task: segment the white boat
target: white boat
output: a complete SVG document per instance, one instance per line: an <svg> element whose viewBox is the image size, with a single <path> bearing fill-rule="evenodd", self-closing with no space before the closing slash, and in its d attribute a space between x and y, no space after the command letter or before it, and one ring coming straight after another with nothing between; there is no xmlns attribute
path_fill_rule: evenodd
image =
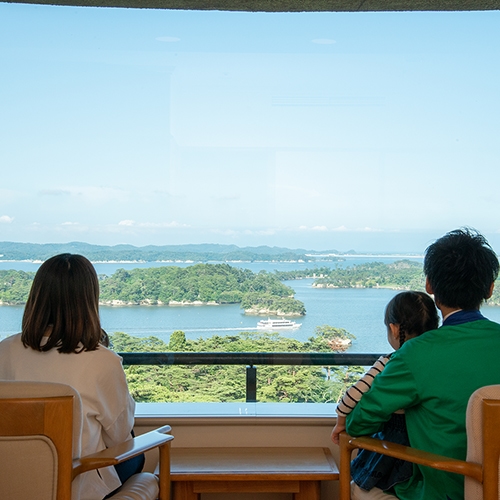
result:
<svg viewBox="0 0 500 500"><path fill-rule="evenodd" d="M257 329L262 330L272 331L279 330L294 330L300 328L301 324L296 323L296 322L284 319L269 319L259 321L257 325Z"/></svg>

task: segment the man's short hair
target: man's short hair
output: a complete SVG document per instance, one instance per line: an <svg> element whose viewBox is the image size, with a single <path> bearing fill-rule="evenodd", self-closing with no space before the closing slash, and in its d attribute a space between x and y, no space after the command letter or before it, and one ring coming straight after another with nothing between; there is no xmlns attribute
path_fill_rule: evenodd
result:
<svg viewBox="0 0 500 500"><path fill-rule="evenodd" d="M497 278L499 271L499 261L489 242L477 231L468 227L450 231L427 248L424 261L424 272L432 289L436 301L447 307L467 310L478 309L483 301L489 297L491 285Z"/></svg>

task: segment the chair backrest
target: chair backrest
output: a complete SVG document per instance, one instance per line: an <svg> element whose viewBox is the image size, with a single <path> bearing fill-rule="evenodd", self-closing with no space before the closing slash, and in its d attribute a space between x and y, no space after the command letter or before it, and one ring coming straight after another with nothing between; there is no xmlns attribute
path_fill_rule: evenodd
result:
<svg viewBox="0 0 500 500"><path fill-rule="evenodd" d="M487 498L500 498L499 466L500 462L500 437L498 433L500 426L500 385L493 385L480 388L473 393L469 400L466 416L467 440L467 462L481 463L483 467L483 484L469 477L465 477L465 499L472 500Z"/></svg>
<svg viewBox="0 0 500 500"><path fill-rule="evenodd" d="M466 461L452 459L433 453L414 449L397 444L368 437L353 438L344 432L340 434L340 499L351 499L350 489L351 474L350 470L351 452L355 449L364 449L440 470L465 475L465 485L464 496L465 500L500 500L500 437L499 433L500 425L500 385L492 385L479 388L469 398L466 415L467 453Z"/></svg>
<svg viewBox="0 0 500 500"><path fill-rule="evenodd" d="M0 498L22 500L51 500L71 498L72 482L72 459L79 457L82 419L80 397L71 387L63 384L35 382L0 381L0 455L2 459L0 470Z"/></svg>

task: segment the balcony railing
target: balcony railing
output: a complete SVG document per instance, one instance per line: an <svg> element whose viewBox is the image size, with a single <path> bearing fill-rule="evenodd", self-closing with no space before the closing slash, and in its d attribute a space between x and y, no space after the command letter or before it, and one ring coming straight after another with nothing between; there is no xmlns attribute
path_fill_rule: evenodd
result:
<svg viewBox="0 0 500 500"><path fill-rule="evenodd" d="M242 353L214 352L165 352L133 353L127 352L118 354L122 356L124 365L246 365L246 403L252 403L257 402L257 366L276 365L330 366L371 366L382 354L340 353L313 353L258 352Z"/></svg>

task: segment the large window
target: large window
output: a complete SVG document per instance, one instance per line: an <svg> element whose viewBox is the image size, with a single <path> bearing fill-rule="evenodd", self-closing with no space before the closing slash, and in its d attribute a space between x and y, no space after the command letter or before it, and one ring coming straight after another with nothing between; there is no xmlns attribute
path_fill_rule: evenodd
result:
<svg viewBox="0 0 500 500"><path fill-rule="evenodd" d="M500 113L499 82L500 12L422 13L296 13L281 14L77 8L0 4L0 20L2 177L0 203L1 240L39 242L75 240L101 244L233 243L240 246L275 245L293 248L417 252L442 232L465 224L477 227L496 242L499 225L498 170Z"/></svg>
<svg viewBox="0 0 500 500"><path fill-rule="evenodd" d="M499 250L500 120L499 12L395 13L252 13L108 9L0 4L0 242L49 243L83 242L96 245L136 245L232 244L241 247L278 247L303 250L302 254L356 251L339 266L375 260L372 254L384 254L383 263L396 260L388 254L409 254L417 263L427 244L448 230L467 225L478 228ZM293 337L305 343L319 325L344 328L356 336L351 351L384 352L387 348L382 321L383 308L395 291L313 289L312 279L291 283L297 299L305 303L307 316L292 318L300 324ZM105 306L101 312L105 328L143 338L154 335L180 349L184 338L178 335L170 342L173 331L184 330L187 341L256 330L259 317L244 315L237 303L223 308L170 308L165 320L165 308L139 307L132 313ZM1 337L18 331L23 306L0 307ZM258 271L290 270L289 263L242 263L232 265ZM95 264L101 274L110 275L120 267L131 270L136 264ZM11 266L33 272L38 264L17 264ZM0 249L0 271L11 268ZM295 263L299 269L314 265ZM236 296L224 295L227 304Z"/></svg>

